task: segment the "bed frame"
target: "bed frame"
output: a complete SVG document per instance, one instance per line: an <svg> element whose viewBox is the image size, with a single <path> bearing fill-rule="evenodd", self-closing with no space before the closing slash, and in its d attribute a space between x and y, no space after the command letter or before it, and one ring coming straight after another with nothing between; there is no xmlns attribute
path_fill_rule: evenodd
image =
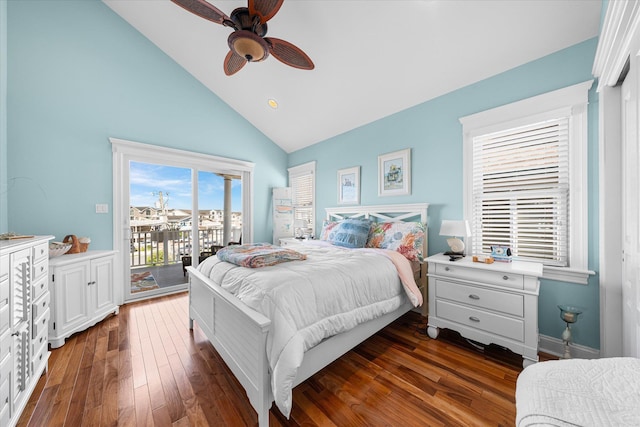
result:
<svg viewBox="0 0 640 427"><path fill-rule="evenodd" d="M269 413L273 400L271 389L269 366L266 354L266 341L270 323L270 319L248 307L233 295L215 284L193 267L186 267L189 274L189 326L192 330L194 319L243 387L251 404L257 412L259 427L267 427L269 423ZM294 386L299 384L381 329L403 315L413 307L408 302L395 311L360 325L349 331L330 337L306 352L301 366L298 370ZM326 219L331 220L350 218L371 218L379 221L420 221L427 225L427 203L416 204L365 206L355 206L326 209ZM421 267L419 284L426 298L426 262ZM427 255L427 236L425 235L423 253ZM428 305L425 297L423 307Z"/></svg>

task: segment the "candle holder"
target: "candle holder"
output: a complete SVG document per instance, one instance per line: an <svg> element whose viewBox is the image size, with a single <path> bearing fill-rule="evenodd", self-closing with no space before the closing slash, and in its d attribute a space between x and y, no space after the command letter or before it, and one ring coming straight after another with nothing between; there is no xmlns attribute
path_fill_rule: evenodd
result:
<svg viewBox="0 0 640 427"><path fill-rule="evenodd" d="M578 315L582 313L582 310L574 306L564 305L557 305L560 310L560 316L562 320L566 323L566 327L562 334L562 339L564 343L564 352L563 359L570 359L571 357L570 351L571 335L571 329L570 325L578 321Z"/></svg>

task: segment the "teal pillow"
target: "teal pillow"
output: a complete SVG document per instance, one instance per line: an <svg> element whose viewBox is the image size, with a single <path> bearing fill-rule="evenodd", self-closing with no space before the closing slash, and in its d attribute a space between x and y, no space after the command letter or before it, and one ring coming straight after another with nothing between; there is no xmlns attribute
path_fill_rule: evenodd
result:
<svg viewBox="0 0 640 427"><path fill-rule="evenodd" d="M364 248L367 241L370 229L371 221L367 219L346 219L341 221L335 226L328 230L328 234L325 239L334 245L349 248Z"/></svg>

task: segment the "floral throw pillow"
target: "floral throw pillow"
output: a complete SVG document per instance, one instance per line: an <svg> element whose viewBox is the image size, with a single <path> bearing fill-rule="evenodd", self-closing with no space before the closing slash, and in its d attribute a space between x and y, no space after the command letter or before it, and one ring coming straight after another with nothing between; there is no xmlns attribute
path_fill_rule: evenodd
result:
<svg viewBox="0 0 640 427"><path fill-rule="evenodd" d="M382 223L372 223L371 226L367 247L393 250L399 252L411 261L423 262L423 247L425 236L425 227L423 223L419 222L384 222Z"/></svg>

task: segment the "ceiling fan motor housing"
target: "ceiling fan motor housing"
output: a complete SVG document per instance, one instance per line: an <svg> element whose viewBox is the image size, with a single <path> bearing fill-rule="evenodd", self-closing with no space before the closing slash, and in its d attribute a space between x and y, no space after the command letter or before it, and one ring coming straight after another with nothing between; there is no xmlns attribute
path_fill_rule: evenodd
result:
<svg viewBox="0 0 640 427"><path fill-rule="evenodd" d="M228 38L228 44L230 49L240 56L244 58L249 62L257 62L262 61L269 56L269 47L266 41L252 32L247 30L238 30L230 34Z"/></svg>

